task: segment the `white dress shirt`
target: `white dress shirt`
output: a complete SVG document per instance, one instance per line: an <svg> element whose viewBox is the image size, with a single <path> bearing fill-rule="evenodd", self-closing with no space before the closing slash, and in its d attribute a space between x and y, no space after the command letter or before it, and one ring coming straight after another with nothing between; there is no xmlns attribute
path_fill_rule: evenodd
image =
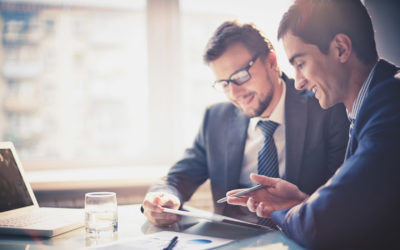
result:
<svg viewBox="0 0 400 250"><path fill-rule="evenodd" d="M271 114L269 118L265 118L255 117L250 119L247 138L244 151L244 155L242 165L242 169L239 181L239 184L243 187L247 187L254 186L254 184L250 179L250 173L257 173L258 159L258 152L263 145L264 141L264 136L261 130L257 125L258 121L262 120L263 121L271 120L279 124L273 135L277 151L278 157L279 171L279 175L282 179L284 177L285 169L286 155L285 132L285 120L284 116L285 112L285 106L286 88L285 84L281 78L280 84L282 85L282 94L280 99L277 105Z"/></svg>

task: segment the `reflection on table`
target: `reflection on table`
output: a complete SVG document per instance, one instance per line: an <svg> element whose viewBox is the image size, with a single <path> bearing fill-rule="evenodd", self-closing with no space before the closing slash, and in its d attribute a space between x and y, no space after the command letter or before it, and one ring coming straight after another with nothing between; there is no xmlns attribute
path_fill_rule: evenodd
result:
<svg viewBox="0 0 400 250"><path fill-rule="evenodd" d="M140 205L135 205L120 206L118 209L118 232L107 236L103 236L99 238L92 238L86 237L85 229L81 228L50 238L36 238L0 235L0 249L20 250L27 249L31 250L56 249L79 249L100 246L114 242L125 241L137 237L161 231L173 231L199 235L232 239L236 241L217 249L238 249L246 247L248 249L260 247L264 249L303 249L294 242L286 237L282 232L267 232L236 226L214 223L207 221L194 219L187 217L183 217L181 221L168 227L156 227L147 222L146 218L140 213Z"/></svg>

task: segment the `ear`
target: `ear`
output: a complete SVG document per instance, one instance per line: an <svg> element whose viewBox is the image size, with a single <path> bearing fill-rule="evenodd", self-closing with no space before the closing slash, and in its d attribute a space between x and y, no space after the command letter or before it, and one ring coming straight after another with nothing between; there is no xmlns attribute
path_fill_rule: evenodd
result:
<svg viewBox="0 0 400 250"><path fill-rule="evenodd" d="M270 69L278 70L277 57L275 53L276 52L270 51L266 59L265 60L267 67L272 68Z"/></svg>
<svg viewBox="0 0 400 250"><path fill-rule="evenodd" d="M343 63L347 62L352 52L352 42L350 38L345 34L341 33L338 33L333 39L331 43L331 53L332 51L334 57L338 59L341 63Z"/></svg>

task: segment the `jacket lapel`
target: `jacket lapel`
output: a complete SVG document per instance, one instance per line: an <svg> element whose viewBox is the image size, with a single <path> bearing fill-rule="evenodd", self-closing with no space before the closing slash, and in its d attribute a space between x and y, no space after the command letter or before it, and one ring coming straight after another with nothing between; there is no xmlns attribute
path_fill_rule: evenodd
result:
<svg viewBox="0 0 400 250"><path fill-rule="evenodd" d="M226 176L225 181L226 179L226 191L237 188L241 171L242 164L245 144L247 136L247 130L249 122L249 118L243 113L237 109L235 109L235 115L231 117L226 125L227 130L226 131L227 135L226 146L227 149L225 157L225 161L224 172Z"/></svg>
<svg viewBox="0 0 400 250"><path fill-rule="evenodd" d="M397 72L400 69L395 66L391 64L384 60L379 60L376 66L376 68L369 87L368 92L376 86L378 83L383 81L394 76ZM357 137L352 135L359 129L356 128L358 124L356 119L354 124L354 128L352 130L352 134L347 147L345 159L346 159L352 155L353 155L358 145ZM362 111L362 107L361 106L360 112ZM366 95L368 96L370 94L369 93Z"/></svg>
<svg viewBox="0 0 400 250"><path fill-rule="evenodd" d="M294 81L288 79L284 76L283 78L286 83L285 115L286 135L286 159L285 174L284 179L285 179L293 183L297 183L301 165L307 124L307 115L308 117L307 108L307 97L298 93L294 87Z"/></svg>

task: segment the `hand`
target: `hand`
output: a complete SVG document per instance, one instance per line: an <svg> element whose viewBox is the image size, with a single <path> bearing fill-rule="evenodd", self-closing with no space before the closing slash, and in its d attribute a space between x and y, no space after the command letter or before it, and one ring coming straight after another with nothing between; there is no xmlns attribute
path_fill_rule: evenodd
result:
<svg viewBox="0 0 400 250"><path fill-rule="evenodd" d="M249 193L242 195L238 197L230 198L229 197L235 194L243 191L247 189L236 189L234 190L228 191L226 194L227 199L227 203L234 205L247 206L247 201L250 197L250 196L254 194L254 192Z"/></svg>
<svg viewBox="0 0 400 250"><path fill-rule="evenodd" d="M144 214L151 224L158 226L165 226L170 225L180 220L180 216L174 214L166 213L162 212L163 207L174 209L178 209L180 206L180 202L179 198L172 194L163 192L149 192L145 197L143 203Z"/></svg>
<svg viewBox="0 0 400 250"><path fill-rule="evenodd" d="M227 202L230 204L247 206L251 212L256 212L257 216L262 217L270 217L273 211L289 208L303 202L308 196L308 195L300 191L296 185L279 178L274 178L253 174L250 177L253 182L266 186L265 187L256 191L249 193L243 197L229 198ZM234 190L227 193L227 195L231 195L241 190Z"/></svg>

